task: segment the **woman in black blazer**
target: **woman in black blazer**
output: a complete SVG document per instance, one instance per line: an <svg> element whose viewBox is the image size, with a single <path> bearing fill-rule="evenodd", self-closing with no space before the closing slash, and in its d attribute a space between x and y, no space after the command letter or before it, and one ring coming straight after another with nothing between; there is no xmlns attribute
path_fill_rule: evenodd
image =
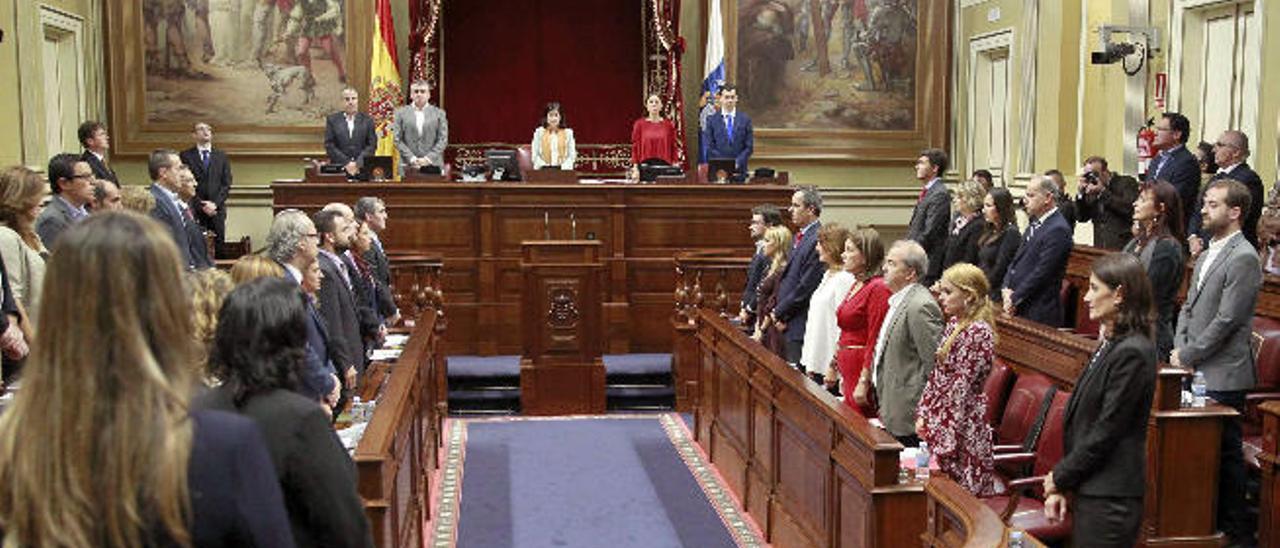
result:
<svg viewBox="0 0 1280 548"><path fill-rule="evenodd" d="M1156 311L1155 338L1158 356L1167 358L1173 348L1174 323L1177 312L1176 302L1185 270L1185 258L1181 241L1185 241L1183 229L1183 212L1179 195L1170 183L1163 181L1144 184L1134 205L1135 237L1123 248L1124 252L1137 256L1144 267L1151 282Z"/></svg>
<svg viewBox="0 0 1280 548"><path fill-rule="evenodd" d="M987 277L991 290L991 298L998 302L1002 300L1000 292L1003 286L1003 279L1022 241L1022 237L1017 227L1012 196L1005 187L995 187L988 191L983 204L984 231L978 238L978 257L977 264Z"/></svg>
<svg viewBox="0 0 1280 548"><path fill-rule="evenodd" d="M947 238L943 258L942 271L955 264L962 263L977 264L979 259L979 239L986 229L986 223L981 216L986 190L982 183L971 179L960 184L954 194L952 208L957 214Z"/></svg>
<svg viewBox="0 0 1280 548"><path fill-rule="evenodd" d="M221 311L210 360L211 369L224 383L200 399L199 405L234 411L251 418L261 428L280 482L297 546L372 547L372 537L357 490L354 465L331 427L328 412L314 401L294 392L307 341L305 297L291 279L263 277L240 286L228 296Z"/></svg>
<svg viewBox="0 0 1280 548"><path fill-rule="evenodd" d="M1143 495L1145 491L1146 432L1157 372L1155 346L1151 339L1153 310L1151 285L1139 260L1128 253L1113 253L1095 260L1085 300L1092 319L1100 323L1101 343L1075 385L1064 415L1064 457L1044 479L1045 513L1052 520L1061 520L1068 511L1073 515L1072 545L1094 547L1131 547L1136 542L1143 513Z"/></svg>

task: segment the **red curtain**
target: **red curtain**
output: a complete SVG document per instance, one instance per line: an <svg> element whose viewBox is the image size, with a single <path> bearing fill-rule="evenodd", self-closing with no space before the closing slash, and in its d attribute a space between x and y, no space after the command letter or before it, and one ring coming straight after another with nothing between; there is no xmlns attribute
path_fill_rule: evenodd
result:
<svg viewBox="0 0 1280 548"><path fill-rule="evenodd" d="M632 122L643 114L643 81L645 66L643 41L645 0L538 0L491 0L483 1L446 1L441 9L444 108L448 111L451 143L528 143L547 101L561 102L566 124L574 129L578 143L629 143Z"/></svg>

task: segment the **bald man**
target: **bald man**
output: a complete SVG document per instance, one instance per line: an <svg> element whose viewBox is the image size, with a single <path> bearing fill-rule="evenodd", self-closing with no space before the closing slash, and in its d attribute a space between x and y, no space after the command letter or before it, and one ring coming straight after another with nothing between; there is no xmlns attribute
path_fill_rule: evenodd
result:
<svg viewBox="0 0 1280 548"><path fill-rule="evenodd" d="M1250 209L1246 211L1241 229L1247 241L1257 249L1257 224L1265 201L1263 184L1258 174L1246 162L1250 154L1248 137L1242 132L1235 130L1228 130L1223 132L1214 145L1214 160L1220 169L1211 177L1210 182L1222 179L1231 179L1242 182L1249 191L1251 198ZM1198 254L1209 238L1204 230L1201 213L1204 195L1201 191L1192 213L1187 233L1193 256Z"/></svg>

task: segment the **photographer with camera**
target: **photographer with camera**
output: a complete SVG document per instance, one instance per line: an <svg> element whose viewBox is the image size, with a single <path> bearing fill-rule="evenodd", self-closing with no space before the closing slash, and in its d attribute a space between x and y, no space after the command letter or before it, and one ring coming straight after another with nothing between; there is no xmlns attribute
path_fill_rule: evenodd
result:
<svg viewBox="0 0 1280 548"><path fill-rule="evenodd" d="M1078 222L1093 222L1093 246L1110 250L1121 250L1131 237L1131 227L1135 201L1140 187L1134 178L1109 172L1106 158L1092 155L1084 161L1081 174L1078 179L1078 191L1075 200Z"/></svg>

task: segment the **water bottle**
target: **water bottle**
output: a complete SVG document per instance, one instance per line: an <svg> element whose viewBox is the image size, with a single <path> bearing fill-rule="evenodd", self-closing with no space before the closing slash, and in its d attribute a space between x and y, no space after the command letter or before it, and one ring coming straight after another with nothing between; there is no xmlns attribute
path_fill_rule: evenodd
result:
<svg viewBox="0 0 1280 548"><path fill-rule="evenodd" d="M1007 543L1008 548L1024 548L1024 531L1014 530L1009 532Z"/></svg>
<svg viewBox="0 0 1280 548"><path fill-rule="evenodd" d="M1191 390L1193 397L1193 407L1204 407L1206 404L1206 383L1204 375L1201 371L1196 371L1192 379L1191 386Z"/></svg>
<svg viewBox="0 0 1280 548"><path fill-rule="evenodd" d="M364 406L360 397L357 396L352 399L349 412L352 423L357 423L364 422L364 418L363 414L364 410Z"/></svg>
<svg viewBox="0 0 1280 548"><path fill-rule="evenodd" d="M930 472L929 468L930 454L926 442L921 441L916 456L916 471L917 479L921 481L927 480Z"/></svg>

